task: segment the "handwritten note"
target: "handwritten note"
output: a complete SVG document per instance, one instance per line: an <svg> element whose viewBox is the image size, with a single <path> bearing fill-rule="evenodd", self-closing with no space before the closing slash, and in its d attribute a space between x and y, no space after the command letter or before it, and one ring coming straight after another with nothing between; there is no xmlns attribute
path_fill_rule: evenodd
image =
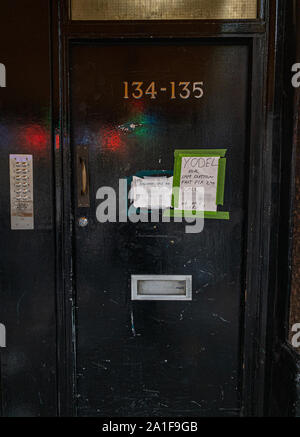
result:
<svg viewBox="0 0 300 437"><path fill-rule="evenodd" d="M149 209L165 209L171 207L172 189L173 181L173 177L146 177L142 178L133 176L133 178L129 195L130 200L132 200L135 208Z"/></svg>
<svg viewBox="0 0 300 437"><path fill-rule="evenodd" d="M179 194L179 200L176 209L181 210L217 211L216 201L218 176L219 157L182 157Z"/></svg>

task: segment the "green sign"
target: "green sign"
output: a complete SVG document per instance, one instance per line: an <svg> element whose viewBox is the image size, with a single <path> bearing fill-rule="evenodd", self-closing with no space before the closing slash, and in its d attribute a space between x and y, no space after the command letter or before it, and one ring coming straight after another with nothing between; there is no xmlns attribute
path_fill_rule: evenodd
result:
<svg viewBox="0 0 300 437"><path fill-rule="evenodd" d="M183 215L186 217L201 216L205 218L229 220L229 212L222 211L218 211L218 206L223 206L224 202L225 175L226 167L226 149L196 149L192 150L174 150L175 157L173 183L172 208L165 211L165 216L178 217ZM192 197L196 192L201 193L202 196Z"/></svg>

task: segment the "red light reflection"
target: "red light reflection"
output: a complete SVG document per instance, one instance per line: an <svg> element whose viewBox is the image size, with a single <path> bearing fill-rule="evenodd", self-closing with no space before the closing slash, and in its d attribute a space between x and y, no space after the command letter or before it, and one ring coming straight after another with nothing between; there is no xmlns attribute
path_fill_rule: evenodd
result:
<svg viewBox="0 0 300 437"><path fill-rule="evenodd" d="M130 102L131 104L131 108L133 112L138 112L136 113L144 112L145 108L145 103L141 100L135 100Z"/></svg>
<svg viewBox="0 0 300 437"><path fill-rule="evenodd" d="M55 135L55 142L56 150L59 150L60 148L60 137L58 133Z"/></svg>
<svg viewBox="0 0 300 437"><path fill-rule="evenodd" d="M41 151L45 149L46 149L49 138L49 136L45 128L37 124L33 124L35 125L31 125L24 127L21 131L21 140L24 144L27 147L36 151Z"/></svg>
<svg viewBox="0 0 300 437"><path fill-rule="evenodd" d="M122 146L122 142L121 135L119 131L113 128L109 128L101 132L101 139L102 147L114 151L118 150Z"/></svg>

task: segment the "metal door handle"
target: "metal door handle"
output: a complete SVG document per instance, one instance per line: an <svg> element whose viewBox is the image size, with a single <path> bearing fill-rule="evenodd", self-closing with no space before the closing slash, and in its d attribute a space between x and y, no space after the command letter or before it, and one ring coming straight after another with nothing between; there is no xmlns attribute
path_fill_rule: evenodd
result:
<svg viewBox="0 0 300 437"><path fill-rule="evenodd" d="M81 193L84 197L86 195L87 191L87 175L86 164L84 159L80 158L81 170Z"/></svg>
<svg viewBox="0 0 300 437"><path fill-rule="evenodd" d="M89 181L88 158L88 146L78 146L77 149L77 193L78 207L89 207L90 205Z"/></svg>

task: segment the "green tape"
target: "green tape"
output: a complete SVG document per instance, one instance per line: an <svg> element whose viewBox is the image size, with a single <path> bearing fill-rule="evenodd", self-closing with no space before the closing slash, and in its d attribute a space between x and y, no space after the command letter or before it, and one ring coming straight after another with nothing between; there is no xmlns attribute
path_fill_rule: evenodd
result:
<svg viewBox="0 0 300 437"><path fill-rule="evenodd" d="M230 214L229 212L219 211L188 211L178 210L168 209L164 211L163 216L166 217L186 217L190 218L191 217L195 218L199 217L207 219L211 219L228 220L230 219Z"/></svg>
<svg viewBox="0 0 300 437"><path fill-rule="evenodd" d="M183 150L185 149L181 150L175 150L174 153L175 158L179 156L182 157L225 157L227 150L227 149L190 149Z"/></svg>
<svg viewBox="0 0 300 437"><path fill-rule="evenodd" d="M218 171L217 184L216 203L216 205L223 205L224 203L224 193L225 183L226 163L226 158L221 158L219 161Z"/></svg>
<svg viewBox="0 0 300 437"><path fill-rule="evenodd" d="M173 179L173 188L177 187L177 189L176 190L173 190L172 197L172 201L171 205L174 207L177 207L179 202L179 189L180 185L181 173L182 160L179 156L178 158L175 154L174 172Z"/></svg>
<svg viewBox="0 0 300 437"><path fill-rule="evenodd" d="M215 211L205 211L204 214L204 218L208 219L212 219L229 220L230 218L230 214L229 212L219 211L213 212Z"/></svg>

